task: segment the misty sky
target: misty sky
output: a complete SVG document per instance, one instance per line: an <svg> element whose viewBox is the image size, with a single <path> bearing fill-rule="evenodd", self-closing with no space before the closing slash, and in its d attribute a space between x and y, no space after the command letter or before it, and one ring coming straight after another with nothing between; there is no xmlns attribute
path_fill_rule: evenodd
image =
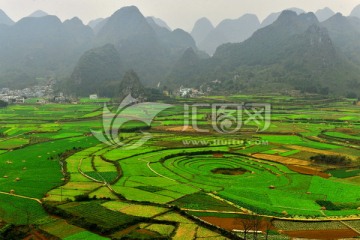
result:
<svg viewBox="0 0 360 240"><path fill-rule="evenodd" d="M253 13L257 15L261 21L272 12L277 12L287 8L294 7L302 8L307 11L314 11L326 7L330 7L333 11L342 13L347 16L355 6L360 4L360 0L0 0L0 9L4 10L12 19L16 21L23 17L28 15L36 10L40 9L50 14L58 16L63 20L77 16L83 20L86 25L89 20L101 17L105 17L109 16L118 9L124 6L136 5L145 16L155 16L163 19L173 28L181 28L190 31L195 21L201 17L208 17L215 25L225 18L237 18L246 13Z"/></svg>

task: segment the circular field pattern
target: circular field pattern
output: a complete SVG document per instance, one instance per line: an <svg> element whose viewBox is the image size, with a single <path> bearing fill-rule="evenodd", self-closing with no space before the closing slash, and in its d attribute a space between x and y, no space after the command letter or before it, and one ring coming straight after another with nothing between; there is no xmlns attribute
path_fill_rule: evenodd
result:
<svg viewBox="0 0 360 240"><path fill-rule="evenodd" d="M360 192L360 188L353 185L341 183L315 176L300 174L292 171L282 164L275 163L244 156L234 154L221 154L217 156L212 154L201 154L197 155L184 153L172 156L168 156L160 161L150 163L150 167L156 169L156 173L166 178L174 180L181 184L179 187L184 186L189 186L205 192L212 193L223 199L231 202L239 206L265 215L278 216L311 216L315 217L334 216L343 216L347 215L358 214L359 210L349 205L349 209L337 210L327 209L322 205L330 202L347 204L357 202ZM218 174L213 171L217 169L244 169L243 174Z"/></svg>
<svg viewBox="0 0 360 240"><path fill-rule="evenodd" d="M210 155L205 156L184 156L172 158L164 162L163 166L178 175L188 180L190 185L193 184L204 189L210 189L214 191L222 190L226 187L237 188L243 188L250 187L250 185L268 187L271 185L284 186L289 184L289 180L284 173L274 165L270 166L269 164L256 162L243 157L227 156L223 158L215 158ZM231 176L227 175L215 174L212 171L219 168L233 169L242 168L249 171L242 175L235 175Z"/></svg>

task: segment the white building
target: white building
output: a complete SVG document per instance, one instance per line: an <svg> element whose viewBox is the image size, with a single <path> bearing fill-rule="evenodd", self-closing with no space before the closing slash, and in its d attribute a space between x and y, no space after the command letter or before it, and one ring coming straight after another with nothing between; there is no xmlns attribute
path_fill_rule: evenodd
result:
<svg viewBox="0 0 360 240"><path fill-rule="evenodd" d="M183 97L189 97L192 92L192 89L190 88L183 88L181 85L179 92L180 92L180 96Z"/></svg>
<svg viewBox="0 0 360 240"><path fill-rule="evenodd" d="M98 95L96 94L91 94L89 97L89 99L93 100L97 100L98 99Z"/></svg>

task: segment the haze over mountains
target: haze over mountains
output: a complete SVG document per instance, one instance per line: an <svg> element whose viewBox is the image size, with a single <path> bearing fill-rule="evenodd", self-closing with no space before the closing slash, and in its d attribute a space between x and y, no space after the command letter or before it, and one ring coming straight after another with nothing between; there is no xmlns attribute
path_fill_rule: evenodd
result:
<svg viewBox="0 0 360 240"><path fill-rule="evenodd" d="M4 11L0 9L0 25L10 25L14 24L14 21L8 17Z"/></svg>
<svg viewBox="0 0 360 240"><path fill-rule="evenodd" d="M27 17L44 17L49 15L45 12L41 10L38 10L34 12Z"/></svg>
<svg viewBox="0 0 360 240"><path fill-rule="evenodd" d="M351 13L350 16L355 17L356 17L360 18L360 5L359 5L355 7Z"/></svg>
<svg viewBox="0 0 360 240"><path fill-rule="evenodd" d="M336 45L337 41L333 41L330 36L336 34L335 30L337 22L336 15L327 23L331 28L326 30L313 13L303 14L298 15L291 11L284 11L274 23L257 31L248 39L241 43L228 43L217 48L214 57L203 63L202 71L198 71L192 78L188 78L189 83L194 82L198 79L220 80L222 83L220 88L227 89L262 91L267 90L276 91L294 88L306 92L326 94L330 92L344 94L351 89L360 89L359 66L350 56L339 50L339 46ZM351 50L356 48L351 39L340 38ZM180 80L175 78L174 83ZM197 84L206 84L204 81ZM359 57L360 50L357 54Z"/></svg>
<svg viewBox="0 0 360 240"><path fill-rule="evenodd" d="M206 52L211 55L215 52L216 48L222 44L226 43L241 42L251 36L260 26L260 22L256 15L251 14L247 14L237 19L227 19L222 21L205 36L202 41L197 42L200 49ZM198 25L192 32L193 34L198 35L202 32L206 32L209 27L204 25L205 29L203 30ZM202 22L206 25L206 20Z"/></svg>
<svg viewBox="0 0 360 240"><path fill-rule="evenodd" d="M191 33L193 37L196 40L198 48L206 52L211 55L215 52L216 48L222 44L227 43L232 43L241 42L245 40L251 36L255 31L259 29L267 26L275 22L279 16L280 16L281 12L275 12L277 13L272 13L267 17L260 23L255 15L247 14L237 19L226 19L221 22L215 27L213 27L211 22L208 19L204 18L199 19L195 24L193 29ZM324 8L317 11L315 14L320 22L327 20L327 19L336 14L332 10L328 8ZM287 10L295 11L298 15L306 12L302 9L296 8L291 8Z"/></svg>
<svg viewBox="0 0 360 240"><path fill-rule="evenodd" d="M203 88L207 87L219 91L283 91L295 89L314 93L344 95L351 93L360 94L360 7L355 8L349 17L334 13L331 9L325 8L313 13L305 13L299 8L271 14L261 23L256 15L246 14L236 19L225 19L215 26L206 18L199 19L195 24L191 34L179 29L172 30L164 21L155 17L145 17L135 6L120 9L107 19L97 19L86 25L78 18L61 22L59 18L39 11L15 23L1 10L0 15L0 87L24 87L36 83L36 79L53 77L60 81L62 90L70 94L82 96L95 93L105 96L116 96L120 82L126 72L134 70L144 85L151 87L165 87L176 88L182 85L192 87Z"/></svg>
<svg viewBox="0 0 360 240"><path fill-rule="evenodd" d="M315 14L319 21L322 22L328 19L334 15L335 15L335 12L331 10L332 9L326 7L326 8L318 10Z"/></svg>
<svg viewBox="0 0 360 240"><path fill-rule="evenodd" d="M272 13L267 17L263 20L260 27L262 28L267 26L275 22L279 16L280 16L281 12L275 12L277 13ZM291 8L286 10L290 10L298 14L298 15L304 13L305 13L305 11L301 9L297 8Z"/></svg>
<svg viewBox="0 0 360 240"><path fill-rule="evenodd" d="M93 32L90 27L86 26L77 18L73 18L62 23L56 16L46 16L44 17L26 17L9 27L0 28L0 78L1 86L16 87L22 87L34 83L36 78L50 76L66 76L73 68L81 54L92 46L91 43L94 36Z"/></svg>

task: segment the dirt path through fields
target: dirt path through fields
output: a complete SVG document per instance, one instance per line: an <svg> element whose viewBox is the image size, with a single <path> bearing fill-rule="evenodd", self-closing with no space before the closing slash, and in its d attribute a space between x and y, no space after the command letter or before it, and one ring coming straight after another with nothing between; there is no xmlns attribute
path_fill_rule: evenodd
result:
<svg viewBox="0 0 360 240"><path fill-rule="evenodd" d="M346 221L341 221L342 225L343 224L357 233L360 234L360 231L358 230L346 223Z"/></svg>
<svg viewBox="0 0 360 240"><path fill-rule="evenodd" d="M39 199L29 197L15 194L13 194L5 192L0 192L0 194L12 196L25 199L32 200L38 202L40 204L42 204L41 200Z"/></svg>
<svg viewBox="0 0 360 240"><path fill-rule="evenodd" d="M144 159L159 155L163 154L162 153L158 153L158 154L153 155L143 158L138 158L139 161L142 161L147 163L147 167L150 168L148 169L157 175L161 177L165 178L169 180L177 182L177 181L171 178L165 176L157 172L153 169L152 169L150 165L151 163L150 161L144 160Z"/></svg>

